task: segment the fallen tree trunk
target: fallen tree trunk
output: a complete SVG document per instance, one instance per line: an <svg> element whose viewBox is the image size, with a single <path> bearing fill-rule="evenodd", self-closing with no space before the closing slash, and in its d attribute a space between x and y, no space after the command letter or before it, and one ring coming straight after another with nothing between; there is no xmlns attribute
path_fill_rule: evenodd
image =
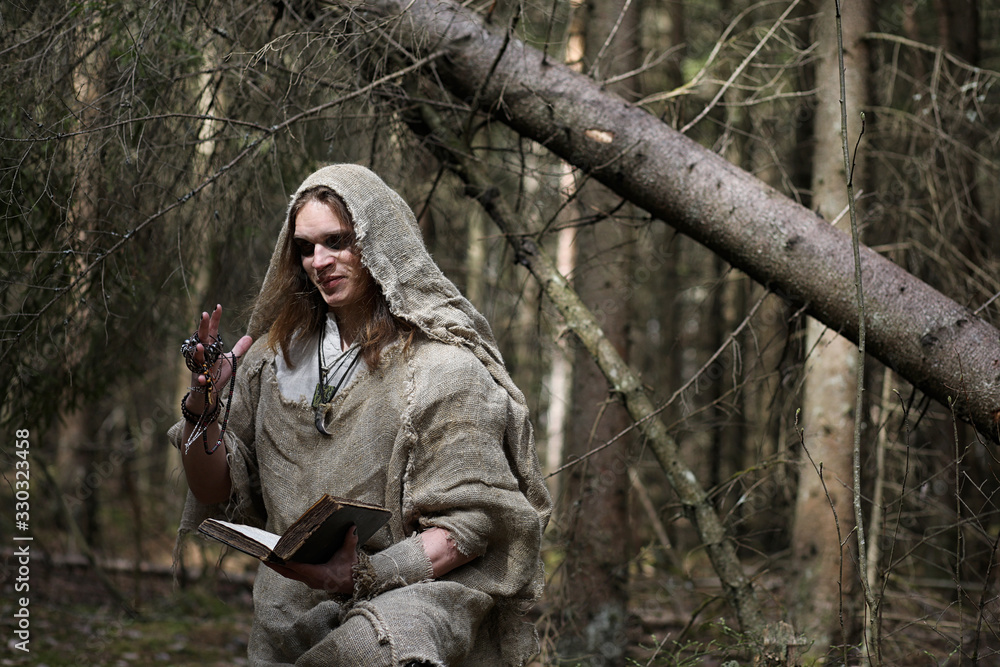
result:
<svg viewBox="0 0 1000 667"><path fill-rule="evenodd" d="M543 249L532 240L532 235L522 219L504 200L488 175L483 172L461 147L452 147L452 153L444 159L467 185L468 193L478 201L505 235L514 251L517 261L528 268L562 316L567 326L582 343L606 377L612 393L619 395L677 495L687 517L692 521L718 575L726 597L736 612L741 629L760 641L764 636L766 623L754 590L739 560L734 542L730 539L708 496L680 455L679 448L661 420L639 377L625 361L605 335L595 316L583 302ZM443 131L439 129L436 136L448 143Z"/></svg>
<svg viewBox="0 0 1000 667"><path fill-rule="evenodd" d="M784 298L806 305L807 313L856 342L859 318L855 301L853 253L849 236L782 194L676 131L652 115L603 90L598 83L555 62L517 40L489 32L477 15L447 0L375 0L364 7L394 19L386 45L418 57L430 48L447 51L446 57L435 61L436 75L455 96L468 99L527 138L534 139L619 194L694 239ZM868 352L930 396L948 406L995 442L1000 442L1000 332L965 308L867 247L861 247L861 260L865 295Z"/></svg>

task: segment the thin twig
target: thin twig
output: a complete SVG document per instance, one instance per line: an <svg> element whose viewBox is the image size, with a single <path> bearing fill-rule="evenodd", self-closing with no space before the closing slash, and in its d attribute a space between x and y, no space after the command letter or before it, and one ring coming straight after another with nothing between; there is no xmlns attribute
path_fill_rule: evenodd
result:
<svg viewBox="0 0 1000 667"><path fill-rule="evenodd" d="M1000 78L1000 71L983 68L969 63L956 56L943 47L930 45L897 35L877 32L871 32L864 35L864 39L873 40L886 41L937 54L940 53L946 60L959 67L967 70L971 72L988 74L989 76Z"/></svg>
<svg viewBox="0 0 1000 667"><path fill-rule="evenodd" d="M232 125L244 126L264 132L271 131L268 127L249 121L226 117L221 117L209 114L166 113L153 115L129 118L104 125L72 132L56 133L49 136L35 136L27 138L7 137L0 137L4 142L17 143L35 143L56 140L63 140L79 136L114 130L126 126L163 120L182 119L216 122Z"/></svg>
<svg viewBox="0 0 1000 667"><path fill-rule="evenodd" d="M783 23L787 17L797 6L800 0L794 0L783 13L755 47L744 59L717 93L710 103L704 107L700 113L679 131L684 134L695 125L711 111L736 80Z"/></svg>
<svg viewBox="0 0 1000 667"><path fill-rule="evenodd" d="M977 315L991 304L1000 297L1000 292L998 292L995 294L973 312Z"/></svg>
<svg viewBox="0 0 1000 667"><path fill-rule="evenodd" d="M493 61L487 74L480 83L473 96L469 108L469 112L463 132L466 144L471 145L472 128L480 100L509 46L520 18L520 4L518 9L511 18L511 23L504 35L504 40Z"/></svg>
<svg viewBox="0 0 1000 667"><path fill-rule="evenodd" d="M642 106L656 102L665 101L689 93L699 86L707 75L709 69L723 48L730 35L734 32L737 25L752 11L760 6L756 4L743 10L734 18L716 41L711 52L699 72L686 83L672 90L654 94L639 100L635 105Z"/></svg>
<svg viewBox="0 0 1000 667"><path fill-rule="evenodd" d="M874 654L874 664L878 667L882 664L879 637L879 602L869 585L868 570L868 558L863 519L861 490L861 437L863 414L866 337L866 322L858 224L853 187L853 170L848 135L848 127L842 17L840 0L835 0L841 111L841 130L845 173L849 175L847 186L848 203L850 207L851 237L854 260L856 294L858 314L858 347L856 403L854 419L853 468L853 497L858 547L858 561L859 573L869 614L865 635L865 649L869 660Z"/></svg>
<svg viewBox="0 0 1000 667"><path fill-rule="evenodd" d="M601 47L592 64L588 71L588 75L593 78L597 78L599 65L612 43L620 28L625 16L631 5L632 0L625 0L624 4L618 15L615 23Z"/></svg>

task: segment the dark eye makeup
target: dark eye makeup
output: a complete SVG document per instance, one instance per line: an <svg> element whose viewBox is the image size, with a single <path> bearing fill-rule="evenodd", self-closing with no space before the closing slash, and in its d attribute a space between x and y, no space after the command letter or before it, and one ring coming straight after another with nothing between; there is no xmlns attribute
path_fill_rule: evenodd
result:
<svg viewBox="0 0 1000 667"><path fill-rule="evenodd" d="M336 251L350 249L353 245L354 239L352 234L335 234L327 237L324 242L324 245L328 248Z"/></svg>
<svg viewBox="0 0 1000 667"><path fill-rule="evenodd" d="M354 236L350 233L338 233L327 236L323 241L323 245L330 250L335 251L349 250L353 248L354 242ZM293 240L295 247L301 257L310 257L314 254L315 248L315 244L304 238L297 238Z"/></svg>
<svg viewBox="0 0 1000 667"><path fill-rule="evenodd" d="M314 251L314 244L311 243L303 239L294 239L294 245L300 256L305 257L311 257Z"/></svg>

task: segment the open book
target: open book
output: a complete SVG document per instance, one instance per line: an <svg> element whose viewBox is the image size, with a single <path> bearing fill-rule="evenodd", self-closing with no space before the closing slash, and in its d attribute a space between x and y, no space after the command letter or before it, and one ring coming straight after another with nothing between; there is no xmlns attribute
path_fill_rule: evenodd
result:
<svg viewBox="0 0 1000 667"><path fill-rule="evenodd" d="M237 524L215 519L206 519L199 527L199 532L263 561L281 564L287 561L315 564L327 562L342 545L351 525L357 526L358 544L363 545L390 519L391 512L381 507L339 498L325 494L304 513L280 536L255 527Z"/></svg>

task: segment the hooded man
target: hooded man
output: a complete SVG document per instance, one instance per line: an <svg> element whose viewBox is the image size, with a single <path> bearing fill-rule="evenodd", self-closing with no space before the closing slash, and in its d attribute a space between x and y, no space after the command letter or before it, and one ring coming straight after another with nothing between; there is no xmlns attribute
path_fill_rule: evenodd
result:
<svg viewBox="0 0 1000 667"><path fill-rule="evenodd" d="M441 272L424 247L413 213L401 198L371 171L356 165L331 165L311 175L294 194L246 335L227 356L215 349L212 372L193 372L192 390L183 401L184 420L170 430L171 441L180 448L190 490L180 531L191 531L205 516L220 515L280 534L323 493L386 506L394 515L362 549L350 537L327 564L260 567L254 586L255 613L248 649L252 665L523 665L538 649L533 627L519 617L539 598L543 583L539 544L552 507L541 476L524 398L508 375L488 323ZM189 353L195 368L205 369L206 342L216 342L222 308L203 314ZM234 356L239 361L229 411L219 410Z"/></svg>

